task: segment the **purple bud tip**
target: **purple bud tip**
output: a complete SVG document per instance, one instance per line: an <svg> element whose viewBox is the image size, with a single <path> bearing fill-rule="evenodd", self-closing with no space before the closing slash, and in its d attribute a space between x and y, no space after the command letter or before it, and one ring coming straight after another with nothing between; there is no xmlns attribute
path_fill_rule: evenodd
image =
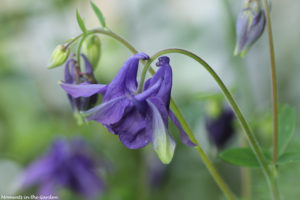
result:
<svg viewBox="0 0 300 200"><path fill-rule="evenodd" d="M164 56L158 58L158 63L157 61L156 66L160 67L163 66L169 66L170 59L168 58L170 57Z"/></svg>

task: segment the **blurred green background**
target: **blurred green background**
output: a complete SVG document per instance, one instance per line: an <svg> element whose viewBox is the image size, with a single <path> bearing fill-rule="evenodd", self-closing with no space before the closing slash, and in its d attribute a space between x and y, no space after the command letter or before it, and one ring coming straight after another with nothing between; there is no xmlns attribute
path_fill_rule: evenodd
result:
<svg viewBox="0 0 300 200"><path fill-rule="evenodd" d="M83 136L95 154L110 163L105 176L109 189L98 198L104 200L127 200L142 199L175 200L186 199L193 200L206 199L211 200L224 198L194 149L185 146L177 139L177 148L172 163L165 167L166 174L158 186L152 188L148 180L150 163L159 163L150 146L141 150L130 150L125 148L116 136L109 133L99 124L91 121L88 125L78 126L73 118L70 106L65 94L56 82L63 79L63 67L49 71L47 67L51 53L55 46L81 33L76 21L75 12L78 8L88 28L99 27L98 21L91 8L88 1L70 0L47 0L42 1L26 0L1 0L0 13L0 186L0 194L15 194L18 177L26 166L45 152L54 138ZM213 67L229 87L234 89L234 95L246 117L253 126L254 131L264 148L270 148L271 134L271 116L269 56L267 42L267 37L265 33L251 49L245 59L233 56L235 41L235 20L242 5L242 1L230 0L104 0L94 0L105 15L108 26L125 38L138 49L151 55L162 49L175 47L187 49L199 55ZM192 60L180 55L169 55L174 72L174 84L172 95L196 134L197 138L216 165L221 174L236 194L241 194L241 185L240 168L224 163L217 157L216 150L209 142L204 127L205 104L192 96L200 92L219 92L217 85L204 69ZM273 0L272 5L272 15L279 88L279 103L287 103L294 107L298 114L300 109L299 58L300 35L299 18L300 0ZM102 46L101 60L96 72L97 79L106 82L110 81L127 58L132 54L120 44L105 36L101 36ZM300 164L289 164L280 168L279 183L283 199L294 200L299 199L300 193L298 187L300 172ZM268 189L260 169L252 169L252 197L259 200L269 199ZM289 147L293 151L300 151L299 119L297 119L296 133ZM241 128L237 125L236 137L226 147L239 146L242 139ZM67 196L63 199L75 199Z"/></svg>

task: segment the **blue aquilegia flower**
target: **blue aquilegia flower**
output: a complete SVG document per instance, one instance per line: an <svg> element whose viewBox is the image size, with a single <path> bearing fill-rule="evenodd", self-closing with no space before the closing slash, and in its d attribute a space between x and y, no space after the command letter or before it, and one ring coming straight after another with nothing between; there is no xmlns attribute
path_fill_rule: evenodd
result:
<svg viewBox="0 0 300 200"><path fill-rule="evenodd" d="M65 188L79 194L87 199L97 197L104 187L104 184L97 174L96 162L92 159L85 146L82 140L76 139L69 142L61 139L54 141L49 152L31 164L29 166L24 172L21 180L23 189L34 186L38 186L39 190L39 195L45 196L48 195L56 195L56 194L60 188Z"/></svg>
<svg viewBox="0 0 300 200"><path fill-rule="evenodd" d="M207 118L206 121L206 128L208 132L209 138L212 142L214 144L219 148L223 148L226 143L230 140L234 133L234 120L235 118L234 114L232 110L228 108L223 108L218 116L217 116L213 118Z"/></svg>
<svg viewBox="0 0 300 200"><path fill-rule="evenodd" d="M81 73L81 70L77 63L77 61L72 58L67 61L65 65L64 82L70 84L93 84L97 83L97 82L94 75L93 69L89 61L86 56L82 54L82 55L84 62L84 67L85 71ZM73 111L75 115L78 114L79 111L83 111L92 108L92 106L94 106L98 99L98 96L99 95L95 94L89 97L83 97L75 98L68 94L68 98L70 102Z"/></svg>
<svg viewBox="0 0 300 200"><path fill-rule="evenodd" d="M262 35L265 25L265 20L266 22L264 10L261 7L261 2L256 0L246 0L244 7L238 17L236 25L236 45L234 53L236 55L240 54L243 58L247 52L251 45L255 43L258 38Z"/></svg>
<svg viewBox="0 0 300 200"><path fill-rule="evenodd" d="M170 99L172 84L172 70L170 66L168 57L160 57L157 65L159 68L153 77L147 80L141 93L137 93L138 84L137 79L137 75L139 60L148 60L149 56L143 53L138 53L127 60L113 80L108 85L94 84L85 84L75 85L62 82L61 86L68 94L75 98L82 97L89 97L100 92L103 96L103 100L101 104L85 112L88 120L94 120L104 125L112 133L118 135L121 141L127 148L134 149L145 147L150 141L154 149L163 163L169 163L172 159L175 147L175 142L169 133L168 128L168 115L174 123L179 129L180 135L183 142L188 145L193 145L186 134L175 116L169 109Z"/></svg>

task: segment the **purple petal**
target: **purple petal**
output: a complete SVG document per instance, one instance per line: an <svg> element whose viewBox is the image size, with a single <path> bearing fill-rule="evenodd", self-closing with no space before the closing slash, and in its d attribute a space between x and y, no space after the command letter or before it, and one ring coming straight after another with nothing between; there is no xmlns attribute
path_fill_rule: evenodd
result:
<svg viewBox="0 0 300 200"><path fill-rule="evenodd" d="M85 73L91 75L95 74L93 73L93 69L87 57L83 54L80 55L84 58L83 59L85 64Z"/></svg>
<svg viewBox="0 0 300 200"><path fill-rule="evenodd" d="M265 26L265 15L263 11L261 11L255 16L254 17L251 25L250 26L248 34L247 42L246 42L245 46L249 46L253 44L262 34Z"/></svg>
<svg viewBox="0 0 300 200"><path fill-rule="evenodd" d="M93 95L98 93L102 93L106 91L107 86L103 84L91 84L83 83L78 85L76 84L60 83L60 86L69 94L73 97L75 98L84 97L89 97Z"/></svg>
<svg viewBox="0 0 300 200"><path fill-rule="evenodd" d="M180 136L181 141L185 144L189 146L195 146L195 145L189 138L187 134L184 130L174 113L170 110L169 113L170 118L175 125L179 130Z"/></svg>
<svg viewBox="0 0 300 200"><path fill-rule="evenodd" d="M155 94L156 94L161 85L162 81L162 79L159 79L157 82L150 86L149 84L149 87L141 93L136 95L135 98L136 100L141 101L142 101Z"/></svg>
<svg viewBox="0 0 300 200"><path fill-rule="evenodd" d="M74 81L73 75L70 73L70 65L72 69L75 65L76 61L72 59L71 59L67 61L65 65L65 70L64 75L66 84L67 83L73 83Z"/></svg>
<svg viewBox="0 0 300 200"><path fill-rule="evenodd" d="M87 168L81 163L74 163L74 164L70 169L75 176L77 178L73 181L76 181L76 191L82 195L89 198L95 197L105 188L104 184L94 171L94 170Z"/></svg>
<svg viewBox="0 0 300 200"><path fill-rule="evenodd" d="M51 195L53 196L57 196L56 191L57 191L57 187L56 183L52 180L48 180L44 181L41 185L41 186L39 190L39 195L42 196L47 196ZM37 198L40 200L45 199L43 198Z"/></svg>
<svg viewBox="0 0 300 200"><path fill-rule="evenodd" d="M136 79L139 61L141 59L145 60L150 58L146 54L142 53L139 53L129 58L124 64L118 73L108 86L107 91L105 95L103 100L104 102L116 97L121 96L127 93L133 93L136 91L137 87L137 81Z"/></svg>
<svg viewBox="0 0 300 200"><path fill-rule="evenodd" d="M52 158L46 157L38 160L33 163L24 171L23 176L21 181L24 188L25 187L29 187L37 184L40 183L52 173L53 169L53 163L51 159Z"/></svg>
<svg viewBox="0 0 300 200"><path fill-rule="evenodd" d="M247 41L248 35L248 22L249 24L248 14L244 13L250 11L245 11L239 15L236 26L236 34L237 40L236 49L237 47L236 52L237 54L241 52L244 48Z"/></svg>
<svg viewBox="0 0 300 200"><path fill-rule="evenodd" d="M159 58L159 62L156 65L160 67L157 71L154 76L145 83L145 89L143 90L146 90L154 85L161 79L163 80L161 84L159 89L155 95L157 97L161 98L162 100L165 104L168 109L169 105L170 99L172 84L172 70L169 64L169 58L164 56Z"/></svg>
<svg viewBox="0 0 300 200"><path fill-rule="evenodd" d="M134 109L126 115L119 123L113 126L113 128L118 134L122 143L128 148L131 149L136 149L141 148L145 146L150 142L151 134L151 124L149 124L149 120L150 122L149 116L144 116L136 109Z"/></svg>
<svg viewBox="0 0 300 200"><path fill-rule="evenodd" d="M123 116L126 109L130 104L130 100L128 100L125 96L121 96L113 99L109 101L103 103L83 113L87 115L87 119L96 121L105 125L108 125L113 124L119 121Z"/></svg>

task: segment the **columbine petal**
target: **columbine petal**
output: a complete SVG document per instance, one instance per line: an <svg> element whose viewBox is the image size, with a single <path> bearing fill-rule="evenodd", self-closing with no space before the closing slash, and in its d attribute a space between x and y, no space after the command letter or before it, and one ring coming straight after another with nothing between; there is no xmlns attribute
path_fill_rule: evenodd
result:
<svg viewBox="0 0 300 200"><path fill-rule="evenodd" d="M108 87L105 95L103 101L106 101L119 96L123 95L127 93L133 93L136 91L137 87L137 81L136 79L139 61L141 59L145 60L150 58L146 54L142 53L139 53L129 58L124 64L116 76L111 82Z"/></svg>
<svg viewBox="0 0 300 200"><path fill-rule="evenodd" d="M65 65L65 70L64 74L65 82L68 83L73 83L74 79L70 71L70 67L73 68L75 64L75 60L71 59L67 61Z"/></svg>
<svg viewBox="0 0 300 200"><path fill-rule="evenodd" d="M195 146L195 145L189 138L187 134L184 130L174 113L170 110L169 113L169 115L171 119L175 125L179 130L180 136L181 141L185 144L189 146Z"/></svg>
<svg viewBox="0 0 300 200"><path fill-rule="evenodd" d="M56 183L52 180L46 180L48 181L44 181L44 182L39 190L39 196L38 200L42 200L45 199L40 197L42 196L50 196L48 195L56 196L57 187Z"/></svg>
<svg viewBox="0 0 300 200"><path fill-rule="evenodd" d="M127 114L120 122L114 126L112 126L113 128L118 134L122 143L128 148L131 149L136 149L141 148L145 146L150 142L151 136L151 127L147 121L151 121L147 116L146 120L145 117L137 110L139 109L132 109L132 111Z"/></svg>
<svg viewBox="0 0 300 200"><path fill-rule="evenodd" d="M136 95L135 98L136 100L141 101L142 101L155 94L156 94L160 87L162 82L162 78L160 78L160 80L159 78L157 82L150 86L145 90L141 93Z"/></svg>
<svg viewBox="0 0 300 200"><path fill-rule="evenodd" d="M49 175L52 171L52 166L51 168L53 160L51 158L48 157L42 158L33 163L24 171L23 176L21 181L24 188L41 182L45 179L45 175Z"/></svg>
<svg viewBox="0 0 300 200"><path fill-rule="evenodd" d="M83 113L88 116L87 117L88 120L93 120L105 124L103 125L108 125L116 123L122 118L127 107L129 106L130 102L125 96L121 96L108 101L103 103Z"/></svg>
<svg viewBox="0 0 300 200"><path fill-rule="evenodd" d="M97 177L95 172L91 169L87 168L80 163L81 161L78 162L73 164L76 164L70 168L73 174L76 174L76 187L78 188L75 188L78 192L86 197L91 197L89 198L95 197L105 188L104 183Z"/></svg>
<svg viewBox="0 0 300 200"><path fill-rule="evenodd" d="M163 80L161 84L159 89L155 95L157 97L161 98L165 104L168 109L169 107L170 97L171 93L172 83L172 70L169 64L169 58L165 56L161 57L160 57L158 62L156 65L161 68L159 68L153 77L154 78L149 79L145 84L145 90L147 90L147 89L155 84L161 79Z"/></svg>
<svg viewBox="0 0 300 200"><path fill-rule="evenodd" d="M248 25L249 27L248 23L249 23L248 17L245 13L241 13L238 18L236 26L236 35L237 39L236 46L234 54L236 55L240 53L244 48L246 41L247 43Z"/></svg>
<svg viewBox="0 0 300 200"><path fill-rule="evenodd" d="M93 74L93 69L89 61L85 55L83 54L80 55L84 58L83 59L85 64L85 71L83 71L87 74L93 75L94 73Z"/></svg>
<svg viewBox="0 0 300 200"><path fill-rule="evenodd" d="M254 17L251 25L249 29L248 38L247 42L246 42L245 46L249 46L253 44L262 34L265 26L265 15L263 11L261 11L255 16Z"/></svg>
<svg viewBox="0 0 300 200"><path fill-rule="evenodd" d="M86 83L78 84L79 85L65 83L61 82L60 85L65 91L73 97L75 98L84 97L89 97L97 93L104 93L107 87L106 85L102 84L90 84Z"/></svg>
<svg viewBox="0 0 300 200"><path fill-rule="evenodd" d="M166 126L163 118L160 112L157 108L156 106L156 102L154 101L147 100L149 106L152 112L152 141L153 147L158 156L162 162L162 163L166 164L170 163L173 157L176 144L175 143L175 142L170 135Z"/></svg>

